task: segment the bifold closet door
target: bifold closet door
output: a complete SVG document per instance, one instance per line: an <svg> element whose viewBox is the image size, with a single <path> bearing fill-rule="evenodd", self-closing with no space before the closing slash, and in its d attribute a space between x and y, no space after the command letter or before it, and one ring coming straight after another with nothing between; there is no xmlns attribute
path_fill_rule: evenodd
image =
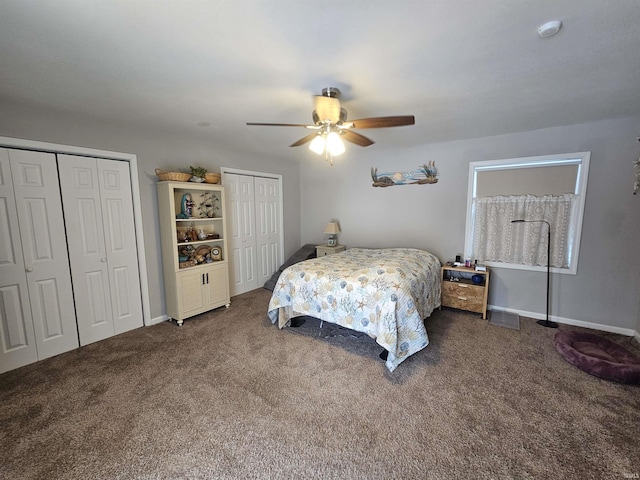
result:
<svg viewBox="0 0 640 480"><path fill-rule="evenodd" d="M279 184L278 180L271 178L255 177L254 182L256 213L256 242L258 254L257 275L257 283L261 287L280 266L279 255L281 242L279 210L280 200Z"/></svg>
<svg viewBox="0 0 640 480"><path fill-rule="evenodd" d="M231 296L237 295L258 288L257 261L257 243L255 227L255 210L254 177L250 176L234 174L225 174L225 185L230 219L227 223L230 227L230 241L228 246L231 258L230 264L231 280Z"/></svg>
<svg viewBox="0 0 640 480"><path fill-rule="evenodd" d="M0 314L1 330L0 373L34 362L38 360L33 324L29 302L29 298L25 268L21 244L8 150L0 148Z"/></svg>
<svg viewBox="0 0 640 480"><path fill-rule="evenodd" d="M280 214L281 194L278 179L256 176L225 173L224 184L226 189L229 215L230 233L229 251L231 252L230 271L230 289L233 296L261 287L281 265L280 252L282 237L280 230Z"/></svg>
<svg viewBox="0 0 640 480"><path fill-rule="evenodd" d="M2 350L0 357L2 364L0 370L5 371L79 347L62 209L55 156L48 153L8 149L0 149L1 176L0 221L2 228L0 235L0 314Z"/></svg>
<svg viewBox="0 0 640 480"><path fill-rule="evenodd" d="M71 268L75 297L80 344L85 345L139 327L143 325L138 265L132 204L129 164L127 162L59 154L58 159L70 257Z"/></svg>

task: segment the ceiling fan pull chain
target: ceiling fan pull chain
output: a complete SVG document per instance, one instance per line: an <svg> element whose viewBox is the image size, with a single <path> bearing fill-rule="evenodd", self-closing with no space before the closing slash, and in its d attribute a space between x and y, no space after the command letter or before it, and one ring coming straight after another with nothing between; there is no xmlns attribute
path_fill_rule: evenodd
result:
<svg viewBox="0 0 640 480"><path fill-rule="evenodd" d="M333 165L333 157L330 151L325 146L325 161L327 161L332 167Z"/></svg>

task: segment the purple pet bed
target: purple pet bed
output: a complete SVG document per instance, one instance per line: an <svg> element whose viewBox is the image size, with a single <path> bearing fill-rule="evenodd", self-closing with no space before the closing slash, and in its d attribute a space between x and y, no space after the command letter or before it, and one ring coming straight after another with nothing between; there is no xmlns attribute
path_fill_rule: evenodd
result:
<svg viewBox="0 0 640 480"><path fill-rule="evenodd" d="M598 335L574 331L559 331L554 338L555 348L565 360L584 371L600 378L626 384L640 384L640 358L630 352L618 344Z"/></svg>

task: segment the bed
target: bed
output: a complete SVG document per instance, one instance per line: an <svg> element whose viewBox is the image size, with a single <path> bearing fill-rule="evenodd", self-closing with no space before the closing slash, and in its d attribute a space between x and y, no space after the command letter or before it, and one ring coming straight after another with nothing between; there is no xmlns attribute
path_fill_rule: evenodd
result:
<svg viewBox="0 0 640 480"><path fill-rule="evenodd" d="M302 261L283 270L272 293L268 309L269 319L281 328L298 316L309 316L368 334L387 351L386 366L392 373L399 364L411 355L426 347L429 342L424 321L440 304L440 292L441 264L437 257L427 251L409 248L371 249L353 248L340 253Z"/></svg>

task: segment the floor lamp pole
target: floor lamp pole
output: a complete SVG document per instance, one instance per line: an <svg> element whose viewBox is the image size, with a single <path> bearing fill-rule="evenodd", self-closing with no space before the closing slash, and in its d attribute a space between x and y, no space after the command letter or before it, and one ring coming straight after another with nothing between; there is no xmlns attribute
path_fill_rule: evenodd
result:
<svg viewBox="0 0 640 480"><path fill-rule="evenodd" d="M549 328L558 328L558 324L549 320L550 300L550 253L551 231L551 226L549 222L545 220L529 220L519 219L517 220L512 220L511 224L512 223L546 223L548 227L548 231L547 252L547 272L546 295L546 319L537 321L538 324Z"/></svg>

